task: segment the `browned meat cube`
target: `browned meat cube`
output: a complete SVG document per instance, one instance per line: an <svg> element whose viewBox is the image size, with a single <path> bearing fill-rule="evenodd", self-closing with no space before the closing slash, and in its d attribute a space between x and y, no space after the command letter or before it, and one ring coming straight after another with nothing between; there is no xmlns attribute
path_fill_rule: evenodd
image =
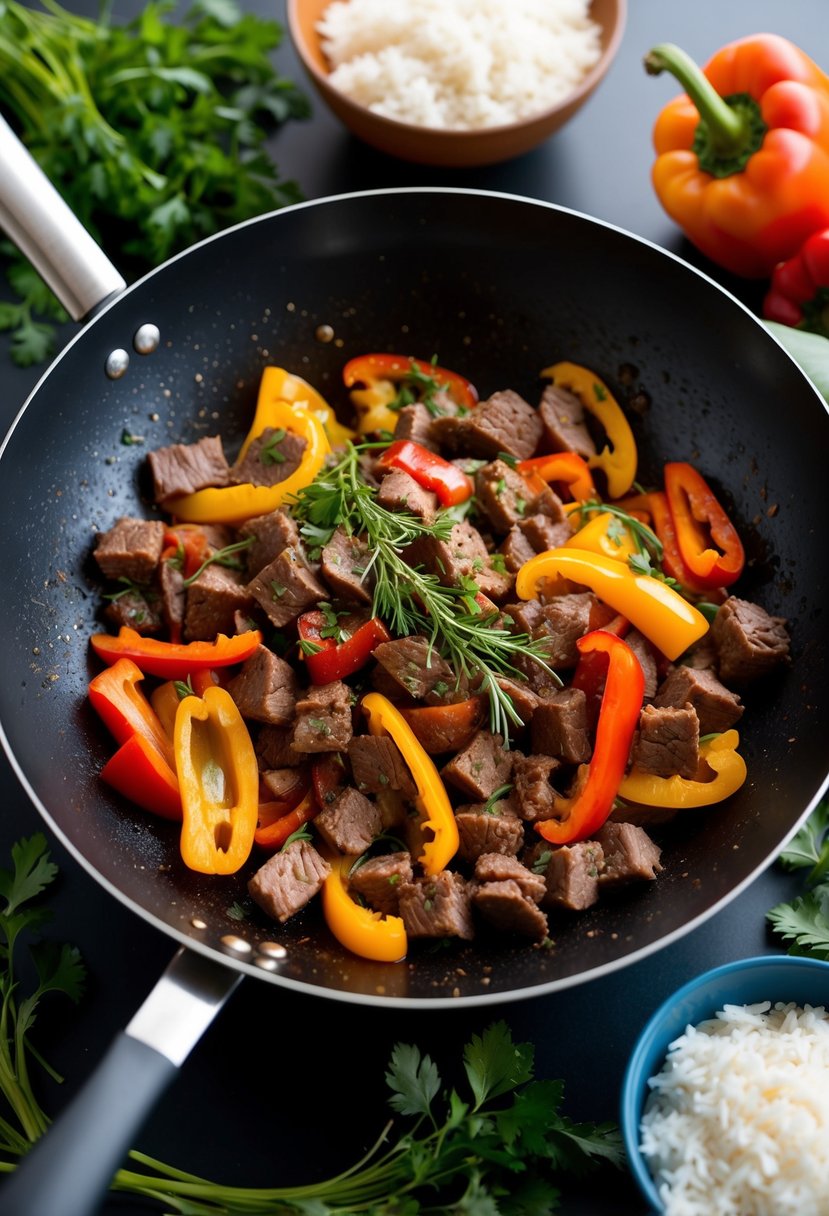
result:
<svg viewBox="0 0 829 1216"><path fill-rule="evenodd" d="M526 866L515 856L494 852L480 855L476 862L474 872L475 879L481 882L498 882L508 880L514 881L518 886L523 896L538 904L544 896L546 888L544 878Z"/></svg>
<svg viewBox="0 0 829 1216"><path fill-rule="evenodd" d="M502 451L520 460L527 458L535 452L542 435L543 427L538 412L517 393L508 389L497 392L466 415L453 418L437 418L432 421L431 435L451 452L462 452L469 456L494 460Z"/></svg>
<svg viewBox="0 0 829 1216"><path fill-rule="evenodd" d="M547 445L552 451L574 451L585 459L596 455L596 448L586 423L584 407L578 397L567 389L550 384L544 388L539 407L539 413L543 426L544 437Z"/></svg>
<svg viewBox="0 0 829 1216"><path fill-rule="evenodd" d="M652 700L656 695L658 687L658 672L655 651L651 643L637 630L631 630L625 636L624 640L637 657L643 672L644 680L644 688L643 699Z"/></svg>
<svg viewBox="0 0 829 1216"><path fill-rule="evenodd" d="M551 698L541 701L532 716L531 729L531 744L533 753L551 756L571 764L588 763L592 754L592 745L590 739L586 695L581 689L571 687L555 693Z"/></svg>
<svg viewBox="0 0 829 1216"><path fill-rule="evenodd" d="M687 705L682 708L645 706L641 712L638 726L631 749L631 765L659 777L680 776L691 780L695 778L699 763L699 720L693 706Z"/></svg>
<svg viewBox="0 0 829 1216"><path fill-rule="evenodd" d="M295 751L301 753L345 751L352 736L352 698L350 689L339 680L325 685L310 687L302 700L296 702L296 715L292 745Z"/></svg>
<svg viewBox="0 0 829 1216"><path fill-rule="evenodd" d="M314 826L322 838L329 846L346 855L356 856L366 851L383 829L380 808L356 789L348 787L318 814L314 820Z"/></svg>
<svg viewBox="0 0 829 1216"><path fill-rule="evenodd" d="M359 790L377 793L389 790L397 791L407 798L413 797L417 791L410 772L399 750L393 740L387 737L366 735L352 738L348 745L348 754L354 782Z"/></svg>
<svg viewBox="0 0 829 1216"><path fill-rule="evenodd" d="M661 851L642 828L629 823L607 821L596 835L595 840L600 844L603 851L603 865L599 874L599 886L612 885L633 880L654 880L663 867L660 863Z"/></svg>
<svg viewBox="0 0 829 1216"><path fill-rule="evenodd" d="M303 459L307 443L304 438L284 428L267 428L251 442L243 458L235 463L230 470L229 479L234 484L248 484L268 486L284 481L298 469Z"/></svg>
<svg viewBox="0 0 829 1216"><path fill-rule="evenodd" d="M443 695L456 687L457 679L452 669L425 637L411 636L380 644L373 652L373 657L395 682L399 690L418 700L430 692L439 690L438 695Z"/></svg>
<svg viewBox="0 0 829 1216"><path fill-rule="evenodd" d="M699 721L699 730L701 735L726 731L743 716L744 708L738 695L727 689L709 669L696 669L681 665L673 669L659 687L653 703L657 708L668 706L680 708L690 704L696 711Z"/></svg>
<svg viewBox="0 0 829 1216"><path fill-rule="evenodd" d="M504 461L497 459L482 466L477 472L475 478L475 490L477 501L497 533L505 533L533 512L537 494L531 490L524 477Z"/></svg>
<svg viewBox="0 0 829 1216"><path fill-rule="evenodd" d="M524 842L524 826L518 816L508 810L506 801L494 802L488 811L483 810L486 804L475 804L458 807L455 814L459 835L458 857L465 862L473 862L483 854L517 855Z"/></svg>
<svg viewBox="0 0 829 1216"><path fill-rule="evenodd" d="M769 615L760 605L731 596L718 610L711 628L711 635L717 649L719 677L727 683L748 683L789 662L790 642L785 619Z"/></svg>
<svg viewBox="0 0 829 1216"><path fill-rule="evenodd" d="M243 717L257 721L279 725L287 725L292 721L296 707L297 685L296 676L291 666L266 647L260 645L249 659L244 662L238 674L228 683L227 688Z"/></svg>
<svg viewBox="0 0 829 1216"><path fill-rule="evenodd" d="M212 640L220 633L231 635L235 633L236 624L235 615L238 611L245 613L252 607L252 599L237 572L212 563L204 569L187 590L184 624L184 636L186 640Z"/></svg>
<svg viewBox="0 0 829 1216"><path fill-rule="evenodd" d="M385 915L399 915L399 894L403 885L412 882L413 874L410 854L406 852L398 852L369 859L350 875L348 888L362 897L371 908Z"/></svg>
<svg viewBox="0 0 829 1216"><path fill-rule="evenodd" d="M604 863L603 849L598 842L591 840L555 848L542 842L533 846L532 857L526 859L533 867L535 872L545 876L545 894L541 903L546 907L559 907L579 911L592 906L599 898L599 876Z"/></svg>
<svg viewBox="0 0 829 1216"><path fill-rule="evenodd" d="M155 500L160 505L165 505L173 499L209 487L222 487L229 484L229 468L219 436L209 436L190 444L176 444L149 452L147 457L153 479Z"/></svg>
<svg viewBox="0 0 829 1216"><path fill-rule="evenodd" d="M394 432L394 440L410 439L431 451L438 451L438 446L431 434L432 418L428 410L422 403L416 402L401 408L398 413L398 417Z"/></svg>
<svg viewBox="0 0 829 1216"><path fill-rule="evenodd" d="M279 509L265 515L252 518L243 523L239 529L240 540L250 539L254 541L246 551L246 561L248 576L250 580L287 548L298 548L300 544L300 537L297 525L293 518L285 512Z"/></svg>
<svg viewBox="0 0 829 1216"><path fill-rule="evenodd" d="M563 546L573 536L573 530L570 524L564 516L560 521L548 514L537 513L524 520L519 526L520 531L533 548L534 552L538 553Z"/></svg>
<svg viewBox="0 0 829 1216"><path fill-rule="evenodd" d="M329 592L319 581L306 563L302 551L297 547L287 547L249 582L248 591L260 605L270 620L279 629L293 621L296 617L316 604L328 598Z"/></svg>
<svg viewBox="0 0 829 1216"><path fill-rule="evenodd" d="M321 888L324 881L330 872L330 867L308 841L298 840L289 845L284 851L277 852L258 870L248 883L248 891L257 904L271 917L283 923L307 904Z"/></svg>
<svg viewBox="0 0 829 1216"><path fill-rule="evenodd" d="M254 741L254 748L256 753L260 771L290 767L299 767L307 758L296 751L290 746L293 735L293 726L279 726L267 724L261 727Z"/></svg>
<svg viewBox="0 0 829 1216"><path fill-rule="evenodd" d="M400 512L412 515L429 525L434 521L438 507L437 495L419 485L417 481L403 470L392 470L383 477L377 496L378 505L392 512Z"/></svg>
<svg viewBox="0 0 829 1216"><path fill-rule="evenodd" d="M160 632L164 623L161 610L162 605L157 592L149 588L141 590L131 587L109 601L104 613L107 620L117 628L127 626L142 635L152 635Z"/></svg>
<svg viewBox="0 0 829 1216"><path fill-rule="evenodd" d="M521 527L517 525L510 529L506 537L500 546L499 551L503 557L507 570L512 573L517 573L524 564L536 555L536 550Z"/></svg>
<svg viewBox="0 0 829 1216"><path fill-rule="evenodd" d="M472 900L475 910L499 932L524 936L542 942L548 935L547 917L532 900L524 896L518 883L510 878L498 881L486 882L474 890Z"/></svg>
<svg viewBox="0 0 829 1216"><path fill-rule="evenodd" d="M339 527L333 534L328 544L323 547L321 557L321 574L336 596L366 604L372 603L373 572L367 570L370 556L366 542L348 535Z"/></svg>
<svg viewBox="0 0 829 1216"><path fill-rule="evenodd" d="M442 540L433 535L422 536L405 548L404 555L407 563L413 567L422 567L428 572L433 574L446 586L455 586L464 578L472 578L484 594L499 602L510 592L514 581L511 575L493 566L492 558L480 533L468 523L464 521L454 525L447 539Z"/></svg>
<svg viewBox="0 0 829 1216"><path fill-rule="evenodd" d="M500 688L510 696L514 708L525 726L531 722L533 715L541 700L540 696L525 682L505 677L500 677L496 680Z"/></svg>
<svg viewBox="0 0 829 1216"><path fill-rule="evenodd" d="M163 522L156 520L145 520L121 516L112 527L98 538L94 554L98 565L105 577L112 579L126 579L139 584L151 583L161 555L165 528Z"/></svg>
<svg viewBox="0 0 829 1216"><path fill-rule="evenodd" d="M455 937L469 941L475 934L471 913L470 896L466 882L458 873L444 871L433 877L417 879L400 887L399 910L409 938Z"/></svg>
<svg viewBox="0 0 829 1216"><path fill-rule="evenodd" d="M478 731L468 746L456 755L441 771L441 776L466 796L477 801L485 802L497 790L511 780L514 753L504 750L502 737L483 729Z"/></svg>
<svg viewBox="0 0 829 1216"><path fill-rule="evenodd" d="M561 766L561 761L547 755L535 755L525 756L516 752L513 763L513 779L517 812L521 818L529 822L534 822L553 817L556 798L560 796L551 783L551 777Z"/></svg>
<svg viewBox="0 0 829 1216"><path fill-rule="evenodd" d="M305 782L304 775L296 768L284 767L264 771L260 774L262 786L273 800L283 800L287 795L295 792L304 786Z"/></svg>
<svg viewBox="0 0 829 1216"><path fill-rule="evenodd" d="M578 592L555 597L542 606L541 618L533 633L536 638L543 637L548 641L549 651L548 661L553 668L574 668L579 660L577 641L591 629L591 613L597 600L592 592Z"/></svg>
<svg viewBox="0 0 829 1216"><path fill-rule="evenodd" d="M178 630L183 630L184 617L186 606L186 590L184 586L184 576L178 566L166 560L159 564L159 585L161 596L161 610L163 619L167 629L174 633Z"/></svg>

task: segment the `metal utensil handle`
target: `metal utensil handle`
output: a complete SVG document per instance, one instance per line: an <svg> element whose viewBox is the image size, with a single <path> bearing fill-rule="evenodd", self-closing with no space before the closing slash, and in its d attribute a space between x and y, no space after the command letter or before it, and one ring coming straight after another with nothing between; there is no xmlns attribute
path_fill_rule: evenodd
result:
<svg viewBox="0 0 829 1216"><path fill-rule="evenodd" d="M81 320L106 299L126 287L125 280L79 221L4 119L0 116L0 226L20 250L33 264L74 319Z"/></svg>

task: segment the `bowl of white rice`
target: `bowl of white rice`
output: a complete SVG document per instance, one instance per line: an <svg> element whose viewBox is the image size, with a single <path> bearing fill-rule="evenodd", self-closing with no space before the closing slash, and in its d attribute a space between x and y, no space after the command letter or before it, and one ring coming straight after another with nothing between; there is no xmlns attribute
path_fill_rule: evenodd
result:
<svg viewBox="0 0 829 1216"><path fill-rule="evenodd" d="M558 129L583 105L607 73L621 41L626 17L626 0L287 0L288 27L299 58L319 95L352 133L379 151L413 162L450 167L490 164L516 157L538 146Z"/></svg>
<svg viewBox="0 0 829 1216"><path fill-rule="evenodd" d="M625 1075L621 1101L621 1126L630 1168L652 1210L670 1216L825 1216L829 1211L829 963L794 956L770 955L741 960L711 970L690 981L657 1009L639 1035Z"/></svg>

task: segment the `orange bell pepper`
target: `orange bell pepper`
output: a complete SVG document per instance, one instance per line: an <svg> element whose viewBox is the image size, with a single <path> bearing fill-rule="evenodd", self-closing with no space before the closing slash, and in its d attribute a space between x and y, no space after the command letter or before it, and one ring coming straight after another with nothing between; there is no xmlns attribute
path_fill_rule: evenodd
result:
<svg viewBox="0 0 829 1216"><path fill-rule="evenodd" d="M702 475L690 464L683 462L670 462L664 468L665 490L680 557L697 584L709 589L729 586L736 581L744 569L745 558L743 546L735 527Z"/></svg>
<svg viewBox="0 0 829 1216"><path fill-rule="evenodd" d="M727 270L750 279L769 276L778 262L793 256L810 234L829 225L829 79L807 55L781 36L760 33L724 45L701 70L684 52L669 43L655 47L644 61L649 73L671 72L685 91L661 110L652 135L657 158L652 171L653 188L666 211L701 252Z"/></svg>
<svg viewBox="0 0 829 1216"><path fill-rule="evenodd" d="M159 716L138 685L145 675L131 659L122 658L90 680L88 692L90 702L118 743L123 744L136 734L142 735L151 743L170 767L174 765L172 745Z"/></svg>
<svg viewBox="0 0 829 1216"><path fill-rule="evenodd" d="M290 810L285 811L283 803L277 802L259 803L258 820L254 838L255 844L262 849L274 851L285 843L291 835L315 817L321 811L313 792L309 789L299 803Z"/></svg>
<svg viewBox="0 0 829 1216"><path fill-rule="evenodd" d="M182 818L182 806L179 785L176 774L155 746L144 735L137 733L129 737L114 754L101 771L101 778L128 800L139 807L163 818L180 822Z"/></svg>
<svg viewBox="0 0 829 1216"><path fill-rule="evenodd" d="M320 849L321 853L332 869L323 884L322 899L324 917L332 933L344 947L360 957L379 962L399 962L405 957L407 950L407 936L403 920L395 915L385 916L355 902L347 891L347 875L354 863L354 858L338 856L326 849Z"/></svg>
<svg viewBox="0 0 829 1216"><path fill-rule="evenodd" d="M525 477L535 474L545 482L564 483L573 499L584 502L599 497L587 462L576 452L559 452L520 461L516 466L516 470Z"/></svg>
<svg viewBox="0 0 829 1216"><path fill-rule="evenodd" d="M195 641L187 644L173 643L143 636L127 626L122 626L117 635L105 634L93 634L90 641L96 655L110 666L122 658L130 658L144 673L164 679L186 679L189 673L201 669L227 666L242 662L251 656L261 642L263 636L259 630L249 630L237 635L229 636L220 633L213 642Z"/></svg>

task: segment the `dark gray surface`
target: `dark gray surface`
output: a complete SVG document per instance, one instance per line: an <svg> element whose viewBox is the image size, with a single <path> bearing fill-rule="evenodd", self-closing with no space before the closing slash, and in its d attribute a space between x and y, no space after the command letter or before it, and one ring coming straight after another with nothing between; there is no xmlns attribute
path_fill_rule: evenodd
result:
<svg viewBox="0 0 829 1216"><path fill-rule="evenodd" d="M139 1140L139 1148L177 1164L227 1181L254 1185L299 1182L331 1173L355 1158L374 1137L386 1117L382 1076L391 1046L398 1038L416 1042L451 1063L468 1034L505 1015L517 1037L536 1043L539 1075L565 1079L567 1112L578 1118L614 1118L625 1060L638 1028L668 992L695 972L729 959L777 948L765 930L767 908L794 892L795 882L773 867L707 924L650 959L576 990L497 1009L417 1013L345 1007L247 982L207 1036ZM576 119L542 149L508 165L456 174L400 165L356 144L316 102L313 122L288 128L273 141L272 152L284 173L299 180L308 198L388 184L465 185L513 192L560 202L629 228L701 264L662 212L650 189L650 127L660 106L673 92L669 82L648 80L639 64L650 44L670 38L702 59L728 38L772 28L809 48L817 61L829 62L829 38L819 0L748 2L723 5L634 0L620 56L601 89ZM170 957L170 943L111 900L56 846L62 866L56 935L78 943L90 968L89 994L78 1012L54 1004L39 1027L47 1053L69 1078L63 1090L45 1088L47 1106L56 1111L136 1007ZM0 825L3 858L13 840L40 828L39 820L2 761L4 812ZM614 1178L612 1204L580 1189L567 1197L565 1212L640 1212L641 1206L631 1184ZM10 420L38 375L16 371L0 361L3 423ZM343 1057L337 1044L357 1040L361 1046L359 1058ZM122 1198L107 1205L112 1214L143 1210ZM299 73L288 47L279 54L286 72ZM736 285L750 304L758 298L757 288Z"/></svg>

